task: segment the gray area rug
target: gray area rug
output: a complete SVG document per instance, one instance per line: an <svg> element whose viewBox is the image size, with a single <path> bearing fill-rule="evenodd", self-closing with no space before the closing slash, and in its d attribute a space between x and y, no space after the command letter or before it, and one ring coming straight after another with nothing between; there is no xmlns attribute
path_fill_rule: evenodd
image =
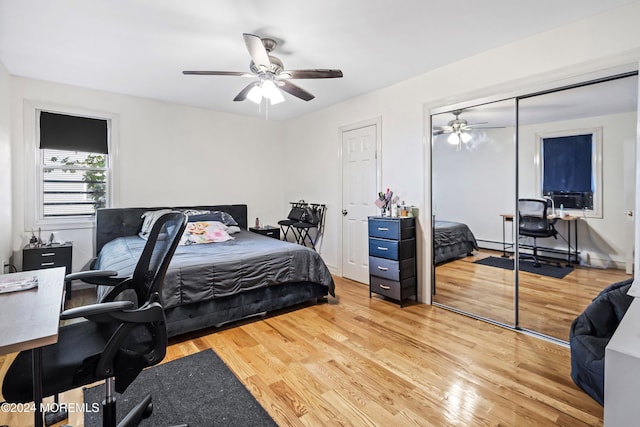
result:
<svg viewBox="0 0 640 427"><path fill-rule="evenodd" d="M573 268L561 266L542 264L538 267L534 267L534 263L531 261L526 261L520 260L519 266L519 270L535 274L547 276L559 279L563 278L574 269ZM514 259L494 257L489 257L473 262L476 264L480 264L504 269L513 270L514 268Z"/></svg>
<svg viewBox="0 0 640 427"><path fill-rule="evenodd" d="M217 355L210 349L144 370L122 395L116 393L118 421L147 393L152 393L154 410L150 417L142 421L141 426L163 426L186 423L192 427L201 426L277 426L275 422ZM104 384L84 390L84 401L89 405L94 402L101 402L104 398ZM102 426L101 413L86 412L85 417L85 427Z"/></svg>

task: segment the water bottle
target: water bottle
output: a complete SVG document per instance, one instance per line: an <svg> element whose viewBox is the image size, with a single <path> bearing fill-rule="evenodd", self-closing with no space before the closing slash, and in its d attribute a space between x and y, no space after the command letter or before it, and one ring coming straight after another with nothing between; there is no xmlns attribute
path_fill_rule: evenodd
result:
<svg viewBox="0 0 640 427"><path fill-rule="evenodd" d="M564 209L563 204L562 203L560 206L560 215L559 213L560 218L563 218L564 216L563 208Z"/></svg>

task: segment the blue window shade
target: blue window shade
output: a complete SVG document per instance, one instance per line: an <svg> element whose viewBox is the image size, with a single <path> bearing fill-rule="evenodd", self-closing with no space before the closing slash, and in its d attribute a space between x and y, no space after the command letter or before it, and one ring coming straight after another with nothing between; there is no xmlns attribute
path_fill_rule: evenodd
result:
<svg viewBox="0 0 640 427"><path fill-rule="evenodd" d="M586 134L561 137L543 138L543 190L545 194L549 192L593 192L592 165L592 134Z"/></svg>

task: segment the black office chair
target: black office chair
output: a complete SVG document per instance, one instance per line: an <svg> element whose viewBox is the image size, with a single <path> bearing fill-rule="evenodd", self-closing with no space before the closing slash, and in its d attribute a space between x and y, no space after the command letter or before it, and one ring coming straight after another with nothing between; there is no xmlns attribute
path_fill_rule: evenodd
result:
<svg viewBox="0 0 640 427"><path fill-rule="evenodd" d="M109 301L66 310L60 315L63 320L83 317L88 319L59 328L58 343L42 347L42 388L44 396L49 396L106 379L106 395L103 404L103 426L116 426L116 404L113 390L122 394L144 368L158 364L165 356L167 344L167 332L163 306L160 301L161 289L168 266L187 223L187 216L178 212L172 212L159 218L155 224L139 259L132 277L123 279L113 288L114 294L130 288L138 297L137 305L131 301ZM3 395L8 403L25 403L33 400L32 351L25 351L18 354L6 373L2 388ZM141 419L150 415L153 408L151 396L147 395L118 425L137 425ZM92 272L82 272L86 276Z"/></svg>
<svg viewBox="0 0 640 427"><path fill-rule="evenodd" d="M552 237L557 239L557 231L554 225L558 218L549 219L547 211L549 201L546 199L519 199L518 203L519 225L519 236L533 237L533 253L534 267L540 267L537 243L537 238L545 238Z"/></svg>

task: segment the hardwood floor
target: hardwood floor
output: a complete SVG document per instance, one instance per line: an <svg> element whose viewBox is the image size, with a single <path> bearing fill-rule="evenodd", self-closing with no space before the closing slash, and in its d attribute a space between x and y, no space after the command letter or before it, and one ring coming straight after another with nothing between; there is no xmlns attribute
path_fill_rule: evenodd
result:
<svg viewBox="0 0 640 427"><path fill-rule="evenodd" d="M520 301L519 324L521 328L532 330L568 342L570 324L601 290L612 283L632 278L623 271L611 269L598 269L575 266L572 272L560 279L520 271L519 282L519 297ZM494 251L480 250L467 257L436 266L436 294L433 301L510 325L514 325L514 271L476 264L474 262L489 256L501 256Z"/></svg>
<svg viewBox="0 0 640 427"><path fill-rule="evenodd" d="M368 286L336 277L337 299L330 299L329 303L310 306L218 330L207 330L171 341L165 362L209 348L219 355L280 426L363 426L447 426L451 425L554 426L602 426L603 408L574 385L570 377L570 357L568 348L425 304L411 304L403 308L378 296L369 297ZM15 426L29 425L31 418L10 418L0 413L0 423ZM62 401L82 402L81 390L74 390L61 397ZM12 356L0 358L0 374L4 375ZM82 414L73 414L68 423L82 427Z"/></svg>

